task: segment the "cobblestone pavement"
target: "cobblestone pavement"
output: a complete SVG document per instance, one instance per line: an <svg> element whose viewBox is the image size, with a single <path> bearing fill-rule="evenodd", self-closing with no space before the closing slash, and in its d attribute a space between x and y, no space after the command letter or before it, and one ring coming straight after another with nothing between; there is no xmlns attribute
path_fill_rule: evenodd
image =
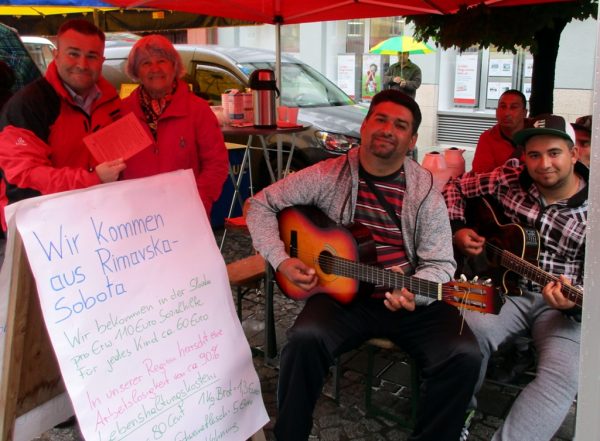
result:
<svg viewBox="0 0 600 441"><path fill-rule="evenodd" d="M334 381L330 377L316 406L311 440L330 441L377 441L381 440L400 441L408 439L411 431L384 417L366 417L365 394L365 383L367 367L367 352L362 348L342 356L339 386L339 404L333 399ZM411 409L410 368L404 355L397 351L380 351L375 357L373 401L393 414L409 418ZM515 386L500 385L486 382L478 397L479 407L471 425L469 441L487 441L502 422L503 418L520 389ZM272 429L276 414L277 359L268 362L260 355L256 355L253 360L261 382L264 403L272 421L264 429L268 441L274 440ZM243 326L251 346L261 348L264 342L263 319L263 293L254 293L245 297L243 304ZM278 348L284 343L286 329L290 326L303 305L285 298L276 290L274 304ZM238 233L228 233L223 253L227 263L251 253L251 245L248 238ZM33 441L78 441L83 440L76 423L69 427L52 429ZM565 441L573 439L575 420L574 405L558 433L552 441ZM525 374L520 380L521 385L529 379ZM216 236L219 242L221 232L217 231Z"/></svg>

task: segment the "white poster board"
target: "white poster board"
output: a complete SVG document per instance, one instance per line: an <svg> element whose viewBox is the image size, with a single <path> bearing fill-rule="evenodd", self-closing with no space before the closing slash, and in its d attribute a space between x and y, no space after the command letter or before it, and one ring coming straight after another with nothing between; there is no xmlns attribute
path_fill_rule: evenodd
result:
<svg viewBox="0 0 600 441"><path fill-rule="evenodd" d="M491 99L498 100L503 93L511 88L511 84L504 82L488 82L487 87L487 99Z"/></svg>
<svg viewBox="0 0 600 441"><path fill-rule="evenodd" d="M530 82L524 82L523 85L523 92L528 102L530 99L530 98L532 90L532 83Z"/></svg>
<svg viewBox="0 0 600 441"><path fill-rule="evenodd" d="M525 61L524 70L524 74L523 74L525 78L530 78L532 77L533 67L534 62L533 58L526 58Z"/></svg>
<svg viewBox="0 0 600 441"><path fill-rule="evenodd" d="M259 380L252 364L251 353L234 308L225 265L199 197L192 172L187 170L22 201L15 210L16 225L22 237L35 279L45 321L82 433L87 440L247 439L268 421L262 398Z"/></svg>
<svg viewBox="0 0 600 441"><path fill-rule="evenodd" d="M354 99L356 95L355 84L355 70L356 54L338 54L337 77L337 85L349 96Z"/></svg>
<svg viewBox="0 0 600 441"><path fill-rule="evenodd" d="M513 72L513 58L490 58L489 65L488 76L495 77L511 77Z"/></svg>
<svg viewBox="0 0 600 441"><path fill-rule="evenodd" d="M456 59L455 78L454 97L453 99L455 104L472 105L476 104L478 81L477 82L478 60L478 53L465 53L457 55Z"/></svg>

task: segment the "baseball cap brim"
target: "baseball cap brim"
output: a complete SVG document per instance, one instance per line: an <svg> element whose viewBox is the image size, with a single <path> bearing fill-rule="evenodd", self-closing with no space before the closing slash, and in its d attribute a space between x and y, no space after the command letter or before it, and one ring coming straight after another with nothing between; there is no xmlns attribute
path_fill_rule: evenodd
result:
<svg viewBox="0 0 600 441"><path fill-rule="evenodd" d="M591 129L588 127L575 123L571 123L571 125L575 130L579 130L591 133Z"/></svg>
<svg viewBox="0 0 600 441"><path fill-rule="evenodd" d="M541 135L549 135L559 137L566 140L571 141L574 145L575 141L575 135L573 129L570 124L566 124L566 132L561 130L549 128L530 128L524 129L518 132L513 135L513 141L518 145L524 146L525 144L531 137Z"/></svg>

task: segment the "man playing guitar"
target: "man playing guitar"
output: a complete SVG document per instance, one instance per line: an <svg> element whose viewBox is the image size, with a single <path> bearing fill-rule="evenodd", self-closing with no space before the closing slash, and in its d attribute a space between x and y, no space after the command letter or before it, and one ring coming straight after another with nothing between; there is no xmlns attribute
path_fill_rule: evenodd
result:
<svg viewBox="0 0 600 441"><path fill-rule="evenodd" d="M319 282L314 268L287 253L279 234L277 214L289 206L308 205L315 206L340 225L360 222L370 230L376 245L377 262L385 268L400 267L405 275L440 283L448 282L455 271L449 221L442 195L433 187L431 174L406 155L416 144L421 115L417 102L400 91L387 90L375 95L361 129L361 146L340 157L322 162L293 174L265 189L251 200L247 221L256 249L286 278L307 291L313 289ZM476 339L466 325L461 329L462 321L458 310L449 304L409 292L406 288L391 290L383 286L372 295L364 295L347 304L339 303L329 295L317 294L310 297L293 325L287 332L288 342L281 352L278 395L278 416L274 431L279 441L307 441L313 424L312 414L329 368L336 357L373 337L387 337L416 359L422 373L423 389L418 417L411 440L458 440L462 428L464 416L478 376L481 358Z"/></svg>
<svg viewBox="0 0 600 441"><path fill-rule="evenodd" d="M514 138L524 149L524 163L511 159L491 172L480 174L468 173L448 183L444 190L454 234L454 245L466 256L475 256L490 248L491 242L466 226L464 216L466 199L486 196L498 203L508 220L539 232L539 267L533 266L532 274L548 274L552 279L532 278L543 283L538 285L525 277L519 279L518 286L522 295L517 297L508 297L498 316L465 313L466 319L478 339L484 358L477 390L483 381L489 357L501 343L528 332L538 353L537 375L518 396L503 424L494 435L493 440L550 440L561 425L577 392L580 331L581 299L577 294L583 292L585 237L587 217L588 170L577 161L578 153L572 128L563 118L555 115L540 115L530 121L531 126L516 133ZM497 246L491 245L492 250L498 251Z"/></svg>

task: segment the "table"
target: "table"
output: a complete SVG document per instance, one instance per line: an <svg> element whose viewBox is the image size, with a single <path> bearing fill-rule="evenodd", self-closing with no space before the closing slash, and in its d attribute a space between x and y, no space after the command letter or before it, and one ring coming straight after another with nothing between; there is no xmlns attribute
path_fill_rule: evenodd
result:
<svg viewBox="0 0 600 441"><path fill-rule="evenodd" d="M310 128L309 123L288 128L273 127L275 128L249 126L243 127L223 126L222 131L226 140L246 138L246 142L245 149L241 164L239 173L236 179L231 166L229 169L229 174L234 190L233 195L227 217L231 217L236 203L236 201L243 210L243 201L240 195L240 186L242 182L244 172L248 169L250 188L250 196L253 196L252 165L251 157L250 153L252 149L260 149L262 150L270 177L272 183L280 179L288 173L296 145L296 134ZM279 135L291 134L292 143L287 161L283 168L283 141ZM275 151L277 155L277 173L274 172L269 159L269 151ZM276 149L270 148L267 144L267 136L276 135ZM260 146L253 146L252 143L255 136L260 140ZM226 230L221 241L220 248L222 248L226 237Z"/></svg>
<svg viewBox="0 0 600 441"><path fill-rule="evenodd" d="M222 132L225 138L240 137L247 137L246 149L261 148L265 157L272 182L282 178L289 168L296 143L295 134L308 129L311 124L303 124L298 126L288 127L275 127L271 128L267 127L263 127L245 126L241 127L228 125L222 127ZM276 136L276 149L269 148L267 144L266 137L272 135L281 135L284 134L292 134L292 144L289 157L285 168L282 170L282 162L283 148L281 136ZM268 159L268 154L269 150L274 150L277 154L277 176L275 175ZM252 145L252 141L255 136L259 138L261 145L259 148Z"/></svg>

